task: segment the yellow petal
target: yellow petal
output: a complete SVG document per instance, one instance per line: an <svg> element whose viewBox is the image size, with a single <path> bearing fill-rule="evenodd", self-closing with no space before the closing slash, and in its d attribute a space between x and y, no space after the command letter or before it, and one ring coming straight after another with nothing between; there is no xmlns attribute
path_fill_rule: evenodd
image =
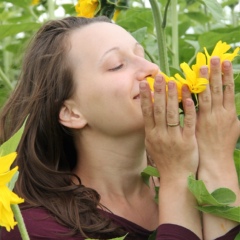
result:
<svg viewBox="0 0 240 240"><path fill-rule="evenodd" d="M16 204L23 203L24 201L24 199L19 197L19 196L10 190L9 189L7 186L1 186L0 189L1 193L0 194L0 204L1 204L7 209L9 208L10 204Z"/></svg>
<svg viewBox="0 0 240 240"><path fill-rule="evenodd" d="M151 91L153 92L154 90L154 78L150 77L147 77L147 81L149 85Z"/></svg>
<svg viewBox="0 0 240 240"><path fill-rule="evenodd" d="M195 73L197 78L198 76L199 78L199 73L200 69L202 66L206 66L207 65L206 58L205 54L204 54L200 52L198 54L197 52L196 60L196 64L192 65L192 69Z"/></svg>
<svg viewBox="0 0 240 240"><path fill-rule="evenodd" d="M14 216L11 208L11 204L18 204L24 202L24 199L20 198L14 193L11 191L5 186L0 186L0 226L1 226L5 227L9 232L17 223L14 220Z"/></svg>
<svg viewBox="0 0 240 240"><path fill-rule="evenodd" d="M228 53L224 54L221 60L223 61L226 60L233 61L234 59L238 54L240 48L238 46L234 51L233 53Z"/></svg>
<svg viewBox="0 0 240 240"><path fill-rule="evenodd" d="M206 65L206 56L201 52L200 51L197 55L196 60L196 64L201 67L202 66Z"/></svg>
<svg viewBox="0 0 240 240"><path fill-rule="evenodd" d="M40 3L40 0L32 0L31 5L36 5Z"/></svg>
<svg viewBox="0 0 240 240"><path fill-rule="evenodd" d="M203 92L206 88L206 85L195 85L197 86L193 86L191 90L192 93L199 93Z"/></svg>
<svg viewBox="0 0 240 240"><path fill-rule="evenodd" d="M203 92L206 88L206 87L209 82L207 79L203 78L197 78L196 84L192 85L191 92L194 93L198 93Z"/></svg>
<svg viewBox="0 0 240 240"><path fill-rule="evenodd" d="M204 51L207 58L207 63L208 67L210 64L210 60L211 56L209 54L206 48L207 47L204 47Z"/></svg>
<svg viewBox="0 0 240 240"><path fill-rule="evenodd" d="M18 222L14 221L14 216L12 210L9 211L2 206L0 208L0 226L5 227L7 231L9 231L14 228L14 227L17 223Z"/></svg>
<svg viewBox="0 0 240 240"><path fill-rule="evenodd" d="M0 174L6 172L10 169L10 167L15 159L17 155L17 154L18 153L14 152L12 153L11 153L5 156L1 157L0 158Z"/></svg>
<svg viewBox="0 0 240 240"><path fill-rule="evenodd" d="M18 168L17 166L11 170L7 172L3 173L0 174L0 188L2 185L6 185L9 181L10 183L10 181L15 173L17 172Z"/></svg>
<svg viewBox="0 0 240 240"><path fill-rule="evenodd" d="M177 73L174 75L175 77L182 85L187 84L187 80L185 79L181 76L179 76L181 75Z"/></svg>
<svg viewBox="0 0 240 240"><path fill-rule="evenodd" d="M196 74L195 73L190 67L187 63L183 62L185 63L180 64L180 66L182 69L185 75L187 82L189 82L194 83L196 78Z"/></svg>
<svg viewBox="0 0 240 240"><path fill-rule="evenodd" d="M90 18L94 17L96 9L97 9L99 2L98 4L98 0L80 0L75 6L75 11L77 12L77 16Z"/></svg>
<svg viewBox="0 0 240 240"><path fill-rule="evenodd" d="M161 75L163 75L166 82L167 83L172 80L172 81L176 80L172 77L170 77L165 74L166 73L161 72Z"/></svg>
<svg viewBox="0 0 240 240"><path fill-rule="evenodd" d="M177 87L178 97L178 101L181 102L182 98L182 88L183 84L177 80L175 78L174 82L175 81Z"/></svg>
<svg viewBox="0 0 240 240"><path fill-rule="evenodd" d="M225 42L219 41L216 45L211 55L212 56L219 56L221 59L222 54L226 53L231 47L230 45L229 45Z"/></svg>
<svg viewBox="0 0 240 240"><path fill-rule="evenodd" d="M120 12L120 9L116 9L114 12L114 14L112 19L115 23Z"/></svg>

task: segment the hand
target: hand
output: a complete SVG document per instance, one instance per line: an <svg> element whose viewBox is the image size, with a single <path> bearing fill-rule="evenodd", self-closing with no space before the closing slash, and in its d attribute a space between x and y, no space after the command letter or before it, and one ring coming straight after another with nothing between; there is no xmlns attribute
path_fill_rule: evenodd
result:
<svg viewBox="0 0 240 240"><path fill-rule="evenodd" d="M210 84L205 91L199 94L199 111L197 115L197 131L196 131L200 157L200 166L199 171L206 170L211 172L214 170L218 171L219 173L228 171L229 167L232 168L233 163L229 163L233 158L233 152L238 138L240 134L240 123L237 117L234 100L234 82L231 62L227 61L223 62L222 67L220 64L220 59L216 57L211 58L210 72L210 76L208 76L208 70L206 67L202 67L200 73L202 77L209 78Z"/></svg>
<svg viewBox="0 0 240 240"><path fill-rule="evenodd" d="M179 126L179 116L178 97L176 85L172 80L168 84L168 96L166 99L166 83L162 75L157 75L155 79L154 88L154 103L152 103L152 96L147 82L143 81L140 84L141 105L145 124L146 142L146 148L148 153L155 163L160 173L161 181L169 181L175 182L179 179L183 179L186 180L190 173L196 173L198 165L198 158L199 160L197 142L195 136L195 132L196 116L194 104L191 98L191 94L186 86L183 87L183 93L182 91L184 110L185 112L184 127Z"/></svg>
<svg viewBox="0 0 240 240"><path fill-rule="evenodd" d="M198 178L204 181L208 190L211 192L216 189L222 187L226 187L235 192L237 199L233 205L239 205L240 201L238 179L233 158L233 153L240 131L240 123L237 117L234 100L234 83L231 63L228 61L223 62L221 67L219 57L214 57L211 59L210 70L210 76L208 76L208 70L205 66L201 70L201 76L210 79L210 84L204 92L199 95L199 110L197 116L197 122L196 133L199 149L199 153L200 159L198 173ZM229 231L238 224L229 220L203 213L202 219L204 239L215 239Z"/></svg>

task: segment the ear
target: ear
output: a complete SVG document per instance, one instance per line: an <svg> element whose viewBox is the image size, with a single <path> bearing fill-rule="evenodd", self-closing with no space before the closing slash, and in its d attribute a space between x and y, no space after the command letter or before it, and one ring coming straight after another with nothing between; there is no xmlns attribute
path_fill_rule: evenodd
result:
<svg viewBox="0 0 240 240"><path fill-rule="evenodd" d="M84 127L87 123L87 121L76 106L72 100L66 100L63 104L60 110L59 115L59 122L63 125L69 128L76 129L80 129Z"/></svg>

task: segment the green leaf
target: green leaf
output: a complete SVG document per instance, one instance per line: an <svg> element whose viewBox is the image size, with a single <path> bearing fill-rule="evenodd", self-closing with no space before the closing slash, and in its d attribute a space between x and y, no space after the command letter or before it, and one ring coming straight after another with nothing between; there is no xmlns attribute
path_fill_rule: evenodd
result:
<svg viewBox="0 0 240 240"><path fill-rule="evenodd" d="M236 196L234 192L233 193L230 189L224 188L220 188L216 190L211 194L208 191L203 181L201 180L196 180L193 176L189 176L188 179L188 187L195 197L196 198L199 205L221 206L226 206L231 203L232 203L236 200Z"/></svg>
<svg viewBox="0 0 240 240"><path fill-rule="evenodd" d="M236 240L240 240L240 233L233 239Z"/></svg>
<svg viewBox="0 0 240 240"><path fill-rule="evenodd" d="M236 169L238 176L238 181L240 185L240 149L235 149L234 152L234 160Z"/></svg>
<svg viewBox="0 0 240 240"><path fill-rule="evenodd" d="M13 176L9 183L8 184L8 188L12 191L14 187L19 175L19 171L17 171Z"/></svg>
<svg viewBox="0 0 240 240"><path fill-rule="evenodd" d="M121 11L118 18L117 19L117 24L126 29L127 31L132 32L136 31L138 29L142 28L147 27L148 32L152 33L154 30L154 26L152 18L152 13L150 9L146 8L130 8L126 11Z"/></svg>
<svg viewBox="0 0 240 240"><path fill-rule="evenodd" d="M1 82L1 77L0 80L0 109L1 107L7 99L9 95L10 91L10 90L6 85L5 86L3 82Z"/></svg>
<svg viewBox="0 0 240 240"><path fill-rule="evenodd" d="M145 27L141 28L137 30L136 31L131 33L134 38L140 43L143 42L144 39L147 34L147 29L148 28Z"/></svg>
<svg viewBox="0 0 240 240"><path fill-rule="evenodd" d="M226 42L229 44L238 42L239 36L240 27L235 27L237 28L218 29L210 32L203 33L200 35L199 36L198 40L201 48L205 47L207 48L211 48L220 40L224 41L222 42Z"/></svg>
<svg viewBox="0 0 240 240"><path fill-rule="evenodd" d="M203 212L215 215L216 216L217 216L228 219L233 221L240 222L240 207L231 207L227 206L223 207L211 206L199 206L198 209Z"/></svg>
<svg viewBox="0 0 240 240"><path fill-rule="evenodd" d="M204 24L210 21L210 17L207 17L206 14L199 12L188 12L184 14L189 17L190 20L195 20L197 22L201 24Z"/></svg>
<svg viewBox="0 0 240 240"><path fill-rule="evenodd" d="M11 24L9 24L1 25L0 32L0 39L2 39L8 36L16 35L18 33L28 31L37 30L41 25L42 24L31 22L29 23Z"/></svg>
<svg viewBox="0 0 240 240"><path fill-rule="evenodd" d="M158 195L159 197L159 187L157 186L155 186L155 195L154 200L158 205L159 200L158 202L159 198Z"/></svg>
<svg viewBox="0 0 240 240"><path fill-rule="evenodd" d="M236 200L236 196L234 192L233 192L229 189L225 188L221 188L217 189L211 194L207 191L205 184L200 180L196 180L192 175L188 177L188 187L189 189L193 194L197 200L198 204L202 206L197 207L200 211L231 220L233 221L240 222L240 206L236 207L226 206L231 203L232 203Z"/></svg>
<svg viewBox="0 0 240 240"><path fill-rule="evenodd" d="M156 230L149 236L148 240L156 240L157 230Z"/></svg>
<svg viewBox="0 0 240 240"><path fill-rule="evenodd" d="M158 177L160 177L159 173L156 167L148 166L142 171L145 173L151 176Z"/></svg>
<svg viewBox="0 0 240 240"><path fill-rule="evenodd" d="M147 184L149 187L149 181L150 177L154 176L155 177L160 177L159 173L157 169L157 168L150 166L146 167L143 171L142 173L141 171L141 175L145 184Z"/></svg>
<svg viewBox="0 0 240 240"><path fill-rule="evenodd" d="M206 6L209 11L212 15L217 21L221 21L224 17L223 12L223 10L221 6L217 1L218 0L202 0Z"/></svg>
<svg viewBox="0 0 240 240"><path fill-rule="evenodd" d="M28 8L30 6L31 2L31 0L7 0L7 2L9 2L13 4L14 5L24 8Z"/></svg>
<svg viewBox="0 0 240 240"><path fill-rule="evenodd" d="M240 93L236 93L238 94L235 94L235 99L236 109L237 115L240 115Z"/></svg>
<svg viewBox="0 0 240 240"><path fill-rule="evenodd" d="M21 128L9 139L0 146L0 156L4 156L11 153L16 151L18 145L21 139L21 137L23 133L25 125L27 119L26 119Z"/></svg>
<svg viewBox="0 0 240 240"><path fill-rule="evenodd" d="M228 204L229 202L229 204L235 201L236 200L236 196L235 193L227 188L219 188L217 189L210 194L219 202L222 202Z"/></svg>

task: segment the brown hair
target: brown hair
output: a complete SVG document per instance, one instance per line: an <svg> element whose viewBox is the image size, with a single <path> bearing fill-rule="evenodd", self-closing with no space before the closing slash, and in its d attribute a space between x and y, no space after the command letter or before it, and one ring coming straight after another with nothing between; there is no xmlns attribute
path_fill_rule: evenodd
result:
<svg viewBox="0 0 240 240"><path fill-rule="evenodd" d="M68 17L63 19L50 21L45 24L37 33L29 47L24 59L19 81L15 89L2 110L0 120L0 143L2 143L11 137L20 127L28 116L23 136L18 148L18 155L15 164L19 166L20 174L16 186L16 192L23 197L30 207L35 206L42 206L49 210L57 219L60 223L72 229L72 234L80 232L83 236L88 237L100 238L103 233L105 236L116 237L116 227L113 226L108 219L102 217L97 208L100 204L100 196L95 190L84 187L81 183L80 179L71 172L76 163L76 152L70 131L61 125L58 120L60 109L64 101L70 97L73 93L74 86L72 78L72 72L66 58L70 45L68 38L69 34L74 30L96 22L111 22L107 17L99 17L90 19L73 17ZM79 184L73 184L72 180L73 176L78 180Z"/></svg>

